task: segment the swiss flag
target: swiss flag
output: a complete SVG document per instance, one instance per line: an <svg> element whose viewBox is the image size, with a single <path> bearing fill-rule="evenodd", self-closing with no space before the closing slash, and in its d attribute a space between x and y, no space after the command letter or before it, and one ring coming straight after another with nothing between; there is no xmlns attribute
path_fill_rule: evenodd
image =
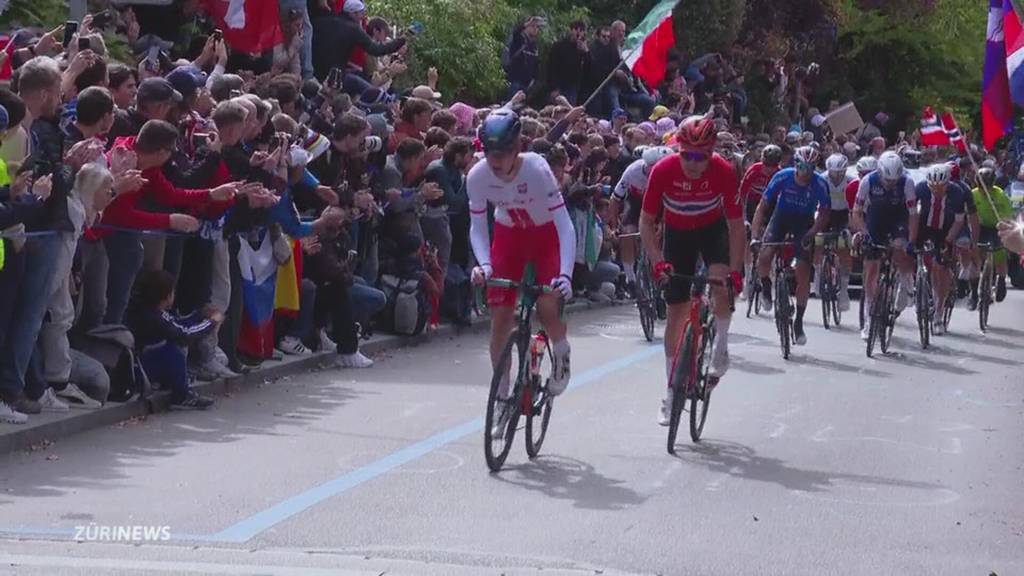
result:
<svg viewBox="0 0 1024 576"><path fill-rule="evenodd" d="M251 54L261 54L283 42L283 34L281 28L278 2L263 0L202 0L208 12L223 32L226 43L233 51Z"/></svg>

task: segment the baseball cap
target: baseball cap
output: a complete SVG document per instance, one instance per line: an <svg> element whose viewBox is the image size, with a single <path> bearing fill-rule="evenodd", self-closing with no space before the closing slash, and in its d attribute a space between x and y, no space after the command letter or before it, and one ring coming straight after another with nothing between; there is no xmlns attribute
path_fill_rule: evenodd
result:
<svg viewBox="0 0 1024 576"><path fill-rule="evenodd" d="M161 102L166 101L181 102L183 98L182 94L165 78L156 77L144 79L139 85L136 98L139 103L146 102Z"/></svg>
<svg viewBox="0 0 1024 576"><path fill-rule="evenodd" d="M660 105L655 107L649 119L651 122L655 122L669 115L670 111L666 106Z"/></svg>
<svg viewBox="0 0 1024 576"><path fill-rule="evenodd" d="M360 0L346 0L343 7L343 11L347 13L357 13L361 12L366 11L366 7L364 3Z"/></svg>
<svg viewBox="0 0 1024 576"><path fill-rule="evenodd" d="M180 66L171 71L165 78L171 85L176 90L181 94L184 99L192 98L200 89L206 86L207 74L193 66L189 65L187 66Z"/></svg>

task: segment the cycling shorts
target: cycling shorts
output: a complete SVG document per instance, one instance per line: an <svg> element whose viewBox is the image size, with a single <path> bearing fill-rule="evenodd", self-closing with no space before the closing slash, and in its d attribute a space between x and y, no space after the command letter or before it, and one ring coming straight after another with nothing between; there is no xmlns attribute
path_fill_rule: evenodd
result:
<svg viewBox="0 0 1024 576"><path fill-rule="evenodd" d="M682 230L665 227L663 250L665 260L671 264L676 273L691 276L695 275L699 257L707 267L717 264L729 266L730 262L729 229L725 219L721 219L708 226L690 230ZM671 305L684 303L689 301L692 286L691 282L672 277L664 291L666 303Z"/></svg>
<svg viewBox="0 0 1024 576"><path fill-rule="evenodd" d="M909 240L909 231L905 222L890 222L890 226L876 226L874 230L869 228L868 235L870 244L889 246L896 250L905 250ZM865 260L879 260L882 256L882 250L873 247L869 245L864 251L864 256Z"/></svg>
<svg viewBox="0 0 1024 576"><path fill-rule="evenodd" d="M848 229L850 214L849 210L830 210L829 223L827 230L829 232L841 232Z"/></svg>
<svg viewBox="0 0 1024 576"><path fill-rule="evenodd" d="M636 227L639 225L639 221L642 209L643 198L628 194L624 201L624 206L622 216L620 220L620 225L625 226Z"/></svg>
<svg viewBox="0 0 1024 576"><path fill-rule="evenodd" d="M549 285L560 273L560 251L558 234L554 223L550 222L541 226L526 228L514 228L495 223L493 231L491 258L494 278L522 282L527 264L533 263L536 284L541 285ZM516 305L518 293L516 289L489 287L487 293L488 305L492 307L509 307Z"/></svg>
<svg viewBox="0 0 1024 576"><path fill-rule="evenodd" d="M790 241L795 242L794 256L805 261L809 261L811 256L802 246L802 241L814 224L814 216L801 214L786 214L777 211L770 220L762 240L767 243L776 243Z"/></svg>

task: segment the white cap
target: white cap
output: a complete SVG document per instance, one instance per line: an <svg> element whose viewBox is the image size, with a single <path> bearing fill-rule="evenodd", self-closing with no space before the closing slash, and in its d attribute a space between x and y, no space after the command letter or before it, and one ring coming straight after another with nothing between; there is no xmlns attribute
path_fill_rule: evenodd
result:
<svg viewBox="0 0 1024 576"><path fill-rule="evenodd" d="M366 7L364 3L360 0L345 0L343 11L347 13L357 13L366 11Z"/></svg>

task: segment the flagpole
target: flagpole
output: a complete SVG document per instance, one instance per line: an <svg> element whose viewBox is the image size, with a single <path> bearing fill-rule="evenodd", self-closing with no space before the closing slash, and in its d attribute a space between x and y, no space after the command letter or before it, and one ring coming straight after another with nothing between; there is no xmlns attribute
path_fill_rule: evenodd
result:
<svg viewBox="0 0 1024 576"><path fill-rule="evenodd" d="M992 200L987 184L978 176L979 169L978 165L968 145L967 151L967 155L970 159L976 176L976 179L984 195L987 202L992 210L994 215L998 218L998 213L993 200Z"/></svg>
<svg viewBox="0 0 1024 576"><path fill-rule="evenodd" d="M604 88L611 80L619 70L642 46L642 42L637 44L625 57L620 57L621 61L604 80L593 92L581 106L584 108L588 107L597 95L601 93Z"/></svg>

